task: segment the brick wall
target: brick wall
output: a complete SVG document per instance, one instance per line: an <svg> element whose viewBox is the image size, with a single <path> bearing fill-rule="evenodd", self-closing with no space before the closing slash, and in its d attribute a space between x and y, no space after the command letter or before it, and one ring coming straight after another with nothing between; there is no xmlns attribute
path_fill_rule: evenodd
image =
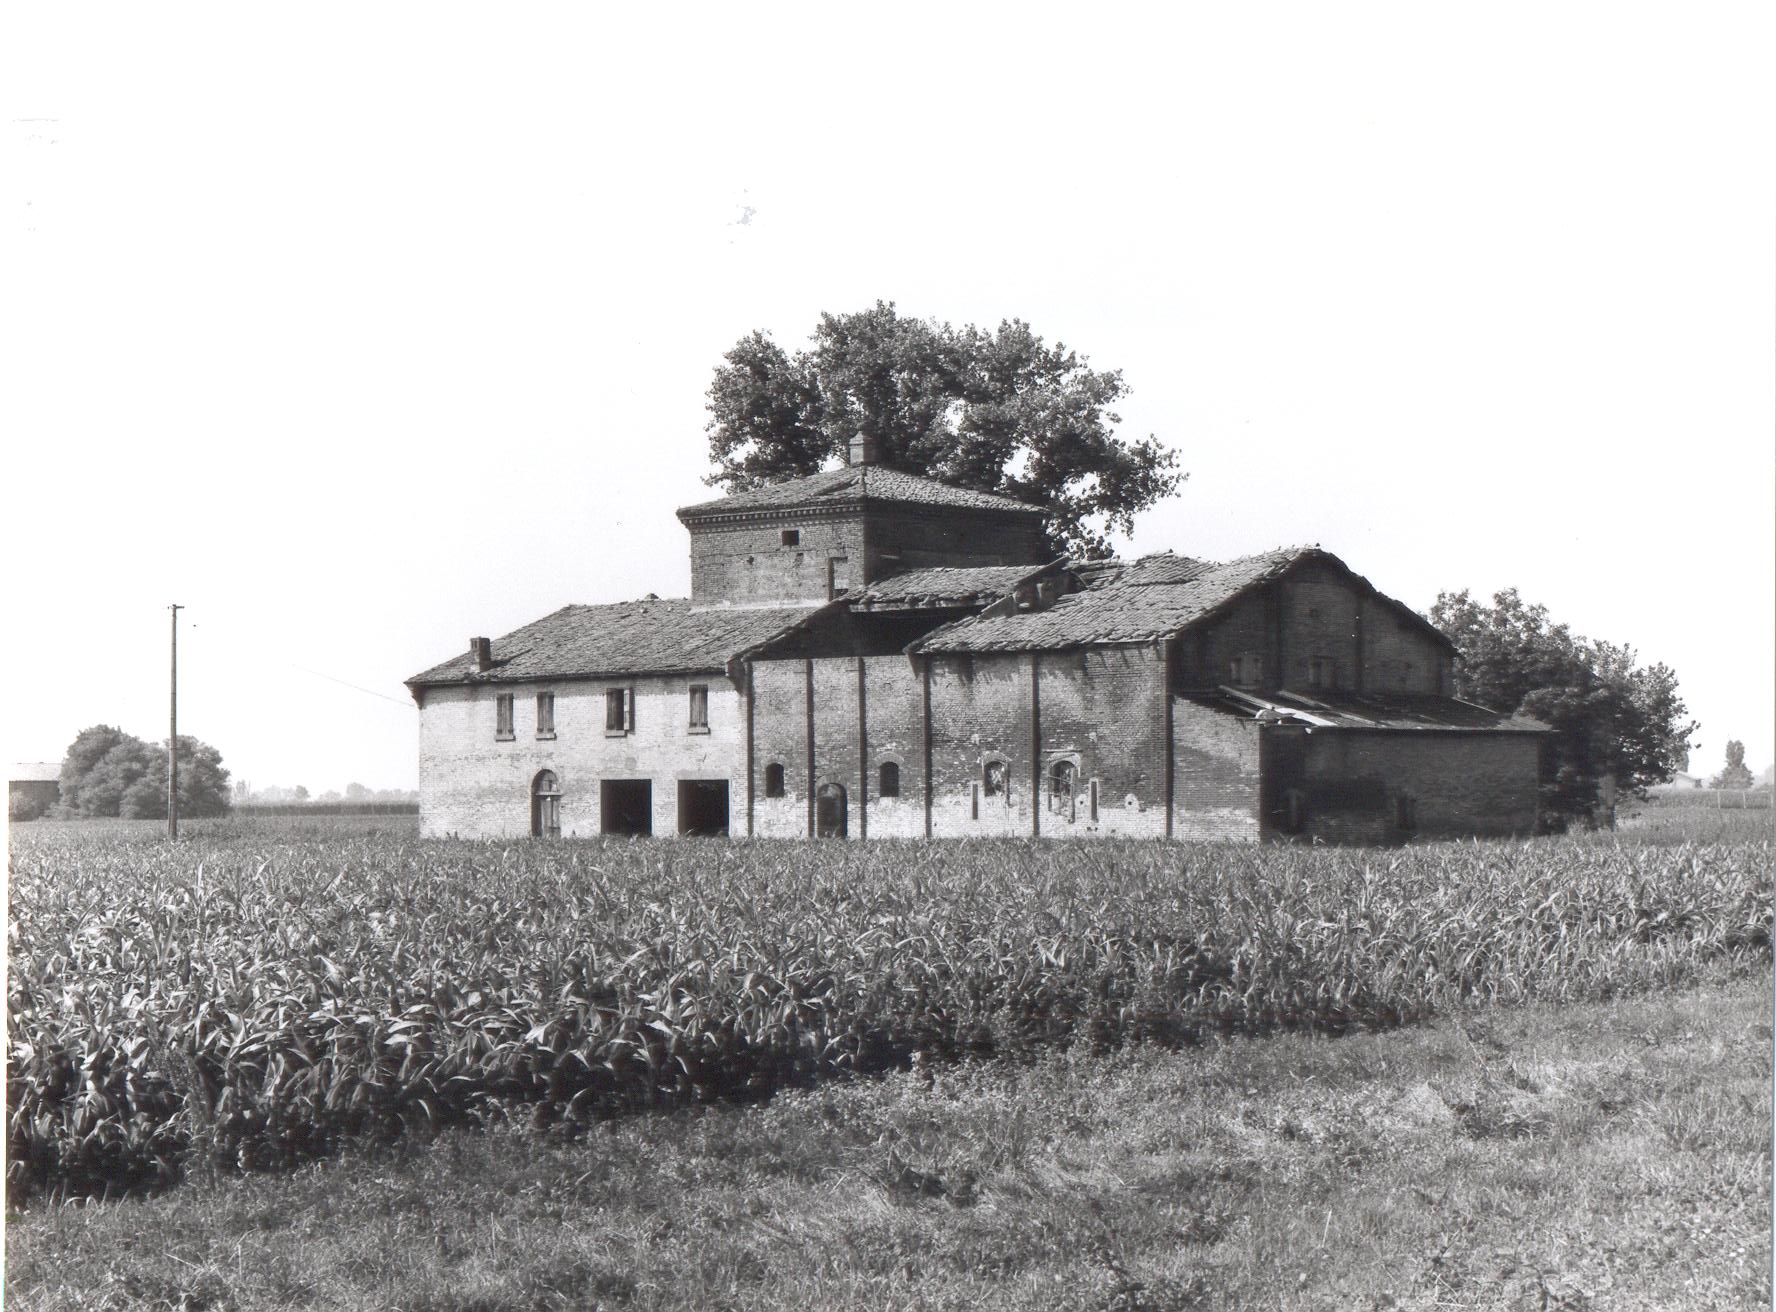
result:
<svg viewBox="0 0 1776 1312"><path fill-rule="evenodd" d="M1244 651L1263 654L1265 688L1311 689L1314 657L1330 660L1334 688L1348 692L1447 693L1447 650L1420 626L1383 601L1366 593L1335 567L1309 560L1273 583L1239 599L1224 615L1186 638L1181 648L1180 681L1184 687L1204 688L1230 682L1230 663Z"/></svg>
<svg viewBox="0 0 1776 1312"><path fill-rule="evenodd" d="M1022 654L932 657L930 668L932 740L932 827L934 836L1027 836L1031 833L1030 810L1031 748L1029 664ZM986 766L991 761L1004 763L1005 790L988 796L985 785Z"/></svg>
<svg viewBox="0 0 1776 1312"><path fill-rule="evenodd" d="M1438 693L1452 695L1453 689L1449 679L1450 659L1447 650L1430 640L1420 628L1391 608L1377 603L1371 603L1365 608L1364 637L1364 690L1373 692Z"/></svg>
<svg viewBox="0 0 1776 1312"><path fill-rule="evenodd" d="M807 764L807 684L803 660L761 660L753 665L753 833L760 837L788 838L808 835L808 800L811 794ZM784 795L777 798L766 797L766 771L773 764L783 767Z"/></svg>
<svg viewBox="0 0 1776 1312"><path fill-rule="evenodd" d="M1256 721L1199 705L1186 698L1173 698L1173 753L1174 837L1202 841L1257 841L1260 836L1260 727Z"/></svg>
<svg viewBox="0 0 1776 1312"><path fill-rule="evenodd" d="M811 512L805 516L732 524L697 524L691 531L692 600L699 602L744 604L771 601L825 601L828 597L829 561L844 556L852 584L860 580L866 556L863 519L858 516L834 516ZM783 545L783 530L795 530L800 540L794 545Z"/></svg>
<svg viewBox="0 0 1776 1312"><path fill-rule="evenodd" d="M929 507L900 509L873 505L860 514L815 510L781 512L768 518L735 523L699 522L691 526L692 600L703 602L815 601L828 598L829 560L843 556L849 585L857 589L880 577L919 567L1044 563L1044 542L1040 522L1033 516L1013 516ZM797 533L795 546L781 542L785 529Z"/></svg>
<svg viewBox="0 0 1776 1312"><path fill-rule="evenodd" d="M1157 837L1165 836L1165 660L1163 647L1153 645L1096 648L1039 654L1035 659L1040 680L1039 712L1042 749L1043 792L1040 831L1044 837L1126 836ZM1050 785L1056 761L1069 760L1075 767L1076 797L1071 808L1053 797ZM1096 784L1097 814L1092 817L1092 784Z"/></svg>
<svg viewBox="0 0 1776 1312"><path fill-rule="evenodd" d="M537 773L547 768L558 777L561 835L585 837L600 833L599 783L606 779L651 779L653 831L658 836L678 833L677 783L682 779L728 779L730 833L744 833L744 722L740 691L722 674L620 680L427 688L419 716L420 827L423 835L503 838L529 835L531 787ZM621 685L634 688L633 732L612 738L605 732L605 691ZM708 686L708 733L691 733L688 726L688 687L695 682ZM495 695L514 693L514 736L509 742L495 738ZM536 692L554 691L554 739L536 737Z"/></svg>
<svg viewBox="0 0 1776 1312"><path fill-rule="evenodd" d="M1539 736L1509 733L1314 731L1271 729L1271 735L1292 740L1288 748L1266 756L1266 791L1274 793L1280 818L1289 788L1301 791L1305 818L1302 837L1344 842L1385 842L1416 838L1527 835L1535 830ZM1400 828L1400 798L1409 799L1411 829Z"/></svg>
<svg viewBox="0 0 1776 1312"><path fill-rule="evenodd" d="M870 508L868 530L871 579L923 567L1043 564L1049 558L1041 521L1038 517L887 505Z"/></svg>
<svg viewBox="0 0 1776 1312"><path fill-rule="evenodd" d="M915 663L902 654L863 657L866 683L866 721L869 768L868 787L868 835L873 838L916 838L924 836L923 698L920 673ZM899 797L886 798L879 795L880 768L885 761L898 766Z"/></svg>

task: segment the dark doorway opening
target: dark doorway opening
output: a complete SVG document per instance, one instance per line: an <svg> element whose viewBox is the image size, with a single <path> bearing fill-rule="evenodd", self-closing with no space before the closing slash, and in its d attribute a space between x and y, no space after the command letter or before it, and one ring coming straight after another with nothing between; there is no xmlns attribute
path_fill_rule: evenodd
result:
<svg viewBox="0 0 1776 1312"><path fill-rule="evenodd" d="M652 835L652 821L651 780L603 780L600 786L601 832L610 835Z"/></svg>
<svg viewBox="0 0 1776 1312"><path fill-rule="evenodd" d="M556 775L552 771L543 770L534 778L531 793L531 835L538 838L560 838L560 821L559 814L560 794Z"/></svg>
<svg viewBox="0 0 1776 1312"><path fill-rule="evenodd" d="M678 785L678 832L686 836L726 836L729 831L729 785L727 780L679 780Z"/></svg>
<svg viewBox="0 0 1776 1312"><path fill-rule="evenodd" d="M816 795L816 832L819 837L845 837L847 833L847 795L844 787L834 783L826 783L819 786Z"/></svg>

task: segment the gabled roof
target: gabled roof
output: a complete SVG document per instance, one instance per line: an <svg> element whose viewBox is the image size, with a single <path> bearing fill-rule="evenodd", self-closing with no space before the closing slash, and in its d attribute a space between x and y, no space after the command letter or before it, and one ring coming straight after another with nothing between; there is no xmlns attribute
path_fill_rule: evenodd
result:
<svg viewBox="0 0 1776 1312"><path fill-rule="evenodd" d="M680 508L676 514L683 521L728 514L746 514L803 508L848 505L866 502L909 504L1046 516L1047 510L1002 496L975 491L878 465L866 464L844 467L732 494L721 498Z"/></svg>
<svg viewBox="0 0 1776 1312"><path fill-rule="evenodd" d="M856 610L896 610L946 608L988 604L1012 592L1019 584L1055 568L1054 564L1037 566L1027 565L969 567L936 567L912 570L877 581L848 601Z"/></svg>
<svg viewBox="0 0 1776 1312"><path fill-rule="evenodd" d="M810 605L783 607L695 606L689 599L652 599L607 605L571 605L492 642L492 668L476 672L471 655L465 652L408 679L408 687L466 683L505 683L536 680L721 671L733 657L784 633L823 607Z"/></svg>
<svg viewBox="0 0 1776 1312"><path fill-rule="evenodd" d="M1307 693L1283 690L1260 694L1224 686L1215 692L1189 695L1189 701L1248 718L1329 728L1407 730L1477 730L1525 733L1547 732L1548 726L1530 717L1509 712L1499 712L1461 699L1431 694L1371 693L1315 690Z"/></svg>
<svg viewBox="0 0 1776 1312"><path fill-rule="evenodd" d="M1380 593L1331 554L1314 547L1283 548L1222 563L1211 563L1165 553L1136 560L1085 590L1062 598L1047 610L981 615L945 625L911 647L924 653L1047 650L1101 644L1130 644L1157 641L1213 617L1241 596L1309 560L1324 560L1351 578L1357 587L1388 605L1448 649L1453 643L1412 610Z"/></svg>

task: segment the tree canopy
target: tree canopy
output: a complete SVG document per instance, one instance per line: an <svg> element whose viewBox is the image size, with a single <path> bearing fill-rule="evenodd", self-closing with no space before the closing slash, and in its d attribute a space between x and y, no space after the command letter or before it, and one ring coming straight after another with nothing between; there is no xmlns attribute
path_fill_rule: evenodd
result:
<svg viewBox="0 0 1776 1312"><path fill-rule="evenodd" d="M1023 321L1006 320L993 331L901 316L891 301L845 315L822 314L809 347L791 355L758 330L743 338L724 356L708 393L710 455L716 469L707 482L733 492L816 473L861 431L875 440L877 463L1050 509L1050 538L1057 554L1107 557L1110 532L1132 532L1133 516L1173 492L1186 475L1176 469L1176 455L1151 436L1131 442L1115 436L1115 406L1129 391L1119 371L1100 371L1060 343L1050 346Z"/></svg>
<svg viewBox="0 0 1776 1312"><path fill-rule="evenodd" d="M1713 788L1748 789L1754 786L1756 781L1750 769L1745 764L1745 749L1741 740L1730 740L1725 747L1725 765L1722 771L1712 782Z"/></svg>
<svg viewBox="0 0 1776 1312"><path fill-rule="evenodd" d="M1663 664L1640 667L1632 647L1579 637L1565 625L1553 623L1545 606L1527 604L1513 588L1495 594L1489 607L1479 604L1465 591L1440 594L1429 617L1459 648L1455 679L1457 696L1501 710L1520 711L1549 725L1553 731L1543 762L1541 800L1544 817L1552 828L1597 812L1603 778L1613 775L1620 791L1639 796L1650 785L1668 780L1686 758L1697 723L1688 719L1673 670Z"/></svg>
<svg viewBox="0 0 1776 1312"><path fill-rule="evenodd" d="M70 746L62 764L60 786L62 811L82 817L165 818L166 811L167 752L161 744L149 744L112 726L100 724L82 730ZM217 749L194 738L179 735L178 792L180 814L196 817L223 814L229 807L228 772Z"/></svg>

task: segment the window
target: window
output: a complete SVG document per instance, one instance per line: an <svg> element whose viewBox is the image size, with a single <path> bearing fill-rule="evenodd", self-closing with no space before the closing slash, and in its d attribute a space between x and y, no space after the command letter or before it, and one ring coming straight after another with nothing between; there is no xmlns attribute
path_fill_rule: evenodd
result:
<svg viewBox="0 0 1776 1312"><path fill-rule="evenodd" d="M514 695L508 693L496 695L496 740L511 740L515 737L514 730Z"/></svg>
<svg viewBox="0 0 1776 1312"><path fill-rule="evenodd" d="M1007 785L1008 773L1006 761L1001 760L989 760L983 766L983 793L989 797L1007 795Z"/></svg>
<svg viewBox="0 0 1776 1312"><path fill-rule="evenodd" d="M848 557L836 556L828 559L828 594L829 600L848 590L849 586L849 578Z"/></svg>
<svg viewBox="0 0 1776 1312"><path fill-rule="evenodd" d="M878 796L882 798L897 798L900 793L900 769L896 762L884 762L879 766L878 777Z"/></svg>
<svg viewBox="0 0 1776 1312"><path fill-rule="evenodd" d="M1230 663L1230 679L1234 685L1242 687L1257 687L1263 682L1263 663L1261 654L1256 652L1243 652L1233 658Z"/></svg>
<svg viewBox="0 0 1776 1312"><path fill-rule="evenodd" d="M782 529L780 533L780 542L782 546L798 546L800 541L799 529Z"/></svg>
<svg viewBox="0 0 1776 1312"><path fill-rule="evenodd" d="M1336 686L1336 663L1333 658L1326 656L1312 656L1309 662L1309 687L1319 689L1330 689Z"/></svg>
<svg viewBox="0 0 1776 1312"><path fill-rule="evenodd" d="M780 798L785 796L785 769L781 763L770 763L764 769L764 795L768 798Z"/></svg>
<svg viewBox="0 0 1776 1312"><path fill-rule="evenodd" d="M627 688L611 688L606 691L605 731L607 735L624 735L633 730L633 703L632 690Z"/></svg>
<svg viewBox="0 0 1776 1312"><path fill-rule="evenodd" d="M555 695L551 692L539 692L536 696L536 736L540 739L551 739L555 737L554 714Z"/></svg>
<svg viewBox="0 0 1776 1312"><path fill-rule="evenodd" d="M689 723L688 727L690 732L709 732L708 716L708 685L689 685Z"/></svg>
<svg viewBox="0 0 1776 1312"><path fill-rule="evenodd" d="M1072 760L1060 760L1053 763L1049 772L1049 786L1048 809L1051 813L1063 816L1071 822L1075 816L1075 796L1076 768Z"/></svg>

